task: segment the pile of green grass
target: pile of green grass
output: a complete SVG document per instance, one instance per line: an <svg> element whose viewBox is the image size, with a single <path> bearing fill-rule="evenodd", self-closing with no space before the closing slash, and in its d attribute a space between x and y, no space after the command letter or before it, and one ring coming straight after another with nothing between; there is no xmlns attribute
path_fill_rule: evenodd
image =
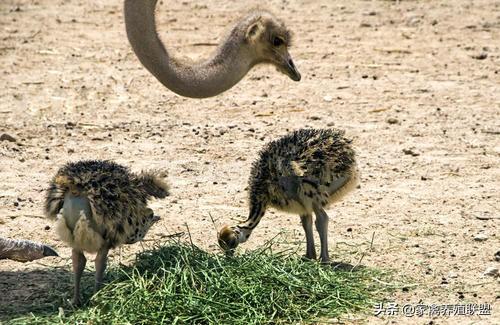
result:
<svg viewBox="0 0 500 325"><path fill-rule="evenodd" d="M12 321L15 323L76 323L99 324L155 324L159 323L174 324L192 323L201 324L252 324L310 322L335 318L343 314L362 311L371 307L375 300L380 301L382 293L388 289L372 278L380 276L380 272L365 268L357 270L341 270L302 259L295 254L289 252L273 253L270 246L232 257L206 252L190 244L173 241L164 246L139 254L133 267L111 267L108 277L113 280L93 297L87 307L52 315L32 315Z"/></svg>

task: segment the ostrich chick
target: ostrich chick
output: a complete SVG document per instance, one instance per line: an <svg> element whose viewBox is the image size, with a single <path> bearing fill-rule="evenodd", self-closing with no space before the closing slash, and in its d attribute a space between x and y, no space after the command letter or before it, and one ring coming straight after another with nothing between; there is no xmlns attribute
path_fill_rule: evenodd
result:
<svg viewBox="0 0 500 325"><path fill-rule="evenodd" d="M46 196L45 211L48 218L57 220L56 230L61 239L72 247L72 260L74 275L74 290L73 303L77 305L81 303L80 294L80 281L86 262L83 252L97 253L95 261L95 292L101 287L109 249L125 244L131 244L142 240L151 226L159 219L147 205L147 200L152 197L163 198L168 195L168 186L159 174L151 172L143 172L139 174L133 174L125 167L110 161L86 160L73 163L68 163L60 169L52 180ZM62 208L62 217L56 217Z"/></svg>
<svg viewBox="0 0 500 325"><path fill-rule="evenodd" d="M253 164L249 181L249 217L244 223L233 227L224 226L218 234L219 245L228 253L232 253L238 244L246 241L263 216L267 207L270 206L287 212L299 214L305 232L307 248L306 257L310 259L316 259L316 253L314 243L312 221L312 211L316 216L316 228L319 234L321 245L320 257L322 262L328 262L329 258L327 237L328 231L328 216L324 209L333 202L338 201L358 184L358 171L355 160L355 152L350 145L351 141L345 138L343 131L332 129L319 130L313 129L301 129L267 144L260 153L259 158Z"/></svg>

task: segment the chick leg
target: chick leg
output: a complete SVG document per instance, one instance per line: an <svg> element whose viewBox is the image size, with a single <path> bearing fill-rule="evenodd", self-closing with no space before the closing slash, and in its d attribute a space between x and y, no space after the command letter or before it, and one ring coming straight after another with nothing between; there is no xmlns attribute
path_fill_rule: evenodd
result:
<svg viewBox="0 0 500 325"><path fill-rule="evenodd" d="M104 272L106 268L107 264L107 257L109 249L110 248L104 247L98 251L95 261L95 267L96 271L95 276L95 292L96 292L102 287L103 281Z"/></svg>
<svg viewBox="0 0 500 325"><path fill-rule="evenodd" d="M306 258L311 259L316 259L316 253L315 249L313 233L312 220L312 215L310 214L305 214L307 215L302 215L300 216L302 225L304 229L306 237Z"/></svg>
<svg viewBox="0 0 500 325"><path fill-rule="evenodd" d="M74 275L74 286L73 305L81 305L80 285L81 279L86 263L86 259L83 253L79 250L73 249L72 252L72 264Z"/></svg>
<svg viewBox="0 0 500 325"><path fill-rule="evenodd" d="M317 207L314 209L316 216L316 228L319 234L321 246L320 258L322 263L329 263L328 240L328 216L326 212L321 207Z"/></svg>

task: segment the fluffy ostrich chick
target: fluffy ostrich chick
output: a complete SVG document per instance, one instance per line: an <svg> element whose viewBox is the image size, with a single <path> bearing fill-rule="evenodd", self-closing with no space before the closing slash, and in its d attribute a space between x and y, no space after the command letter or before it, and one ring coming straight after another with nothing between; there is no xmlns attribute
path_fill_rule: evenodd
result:
<svg viewBox="0 0 500 325"><path fill-rule="evenodd" d="M329 262L328 241L328 216L324 209L334 202L338 201L346 194L358 185L358 171L355 159L355 153L351 145L351 141L344 137L344 131L333 129L300 129L267 144L260 153L258 158L253 164L249 180L249 217L244 223L231 227L225 226L219 231L218 236L219 245L228 253L232 253L237 246L247 240L264 215L267 207L273 207L283 211L300 215L301 220L306 236L306 257L310 259L316 259L312 221L312 212L316 215L316 228L319 234L321 249L320 257L322 262Z"/></svg>
<svg viewBox="0 0 500 325"><path fill-rule="evenodd" d="M84 252L97 253L95 261L95 291L101 287L109 249L115 248L125 244L132 244L142 240L151 226L160 219L147 205L147 200L152 197L163 198L168 195L168 186L160 175L153 172L131 173L128 168L110 161L92 160L85 160L67 164L58 171L50 183L46 198L45 211L48 218L57 220L56 230L61 239L72 247L72 260L74 275L74 290L73 303L77 305L81 303L80 288L80 281L86 262ZM56 217L62 208L62 216Z"/></svg>

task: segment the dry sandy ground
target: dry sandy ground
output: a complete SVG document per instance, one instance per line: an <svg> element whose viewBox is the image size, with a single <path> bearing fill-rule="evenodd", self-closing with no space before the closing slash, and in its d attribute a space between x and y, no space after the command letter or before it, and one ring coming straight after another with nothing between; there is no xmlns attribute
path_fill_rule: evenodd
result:
<svg viewBox="0 0 500 325"><path fill-rule="evenodd" d="M492 316L422 318L349 316L346 322L492 324L500 322L500 279L482 275L488 266L500 267L494 256L500 249L500 166L500 0L419 1L266 1L261 3L283 18L296 35L291 52L304 79L296 84L270 67L256 67L238 86L215 98L200 100L181 98L161 86L137 61L125 37L121 1L3 0L0 5L0 132L15 136L17 142L0 141L0 236L32 239L54 245L63 257L25 264L0 260L0 308L16 306L21 310L29 303L46 300L52 286L69 285L70 250L56 238L51 222L42 217L43 194L50 178L63 163L85 158L113 159L134 169L159 168L168 170L173 196L152 204L163 220L150 233L144 247L172 233L185 232L187 223L195 244L212 251L217 250L216 235L209 213L216 219L216 226L244 219L247 213L245 189L251 163L264 143L296 128L333 126L345 129L355 141L363 177L361 188L329 210L331 247L334 260L355 263L363 256L362 265L395 270L400 281L411 276L411 291L398 290L390 300L403 303L446 304L487 303L492 305ZM200 46L195 43L215 43L231 22L249 8L244 1L199 1L164 1L158 10L159 31L170 51L197 59L208 55L214 46ZM244 248L254 248L285 229L293 245L306 246L298 217L271 210ZM112 262L127 260L143 247L139 243L113 252ZM474 241L475 235L485 233L487 241Z"/></svg>

